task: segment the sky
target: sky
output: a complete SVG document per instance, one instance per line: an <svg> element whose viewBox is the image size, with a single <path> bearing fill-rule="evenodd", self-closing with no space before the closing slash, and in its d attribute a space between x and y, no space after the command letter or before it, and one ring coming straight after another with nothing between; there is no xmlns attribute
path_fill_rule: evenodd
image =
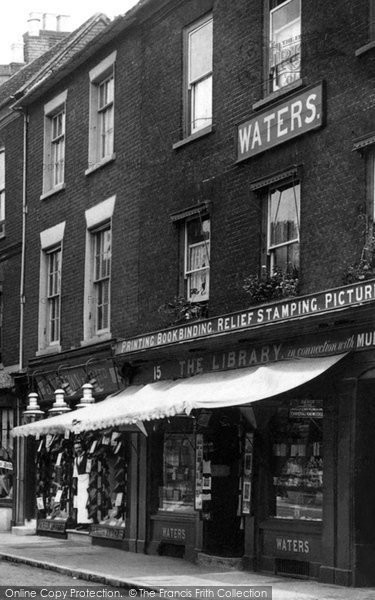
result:
<svg viewBox="0 0 375 600"><path fill-rule="evenodd" d="M28 25L27 21L30 12L70 15L70 30L75 29L91 16L98 12L102 12L112 19L114 17L124 13L137 3L138 0L89 0L89 2L74 0L12 0L3 3L0 14L0 64L6 64L12 61L11 46L14 43L22 43L22 34L28 30Z"/></svg>

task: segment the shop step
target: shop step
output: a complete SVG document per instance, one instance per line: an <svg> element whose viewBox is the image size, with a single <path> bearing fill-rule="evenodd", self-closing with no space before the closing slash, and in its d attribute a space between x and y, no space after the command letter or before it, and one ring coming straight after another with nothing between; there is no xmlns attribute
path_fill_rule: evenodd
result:
<svg viewBox="0 0 375 600"><path fill-rule="evenodd" d="M92 541L92 539L89 534L89 531L85 530L67 529L66 532L68 541L69 540L79 542L79 543L84 544L91 545Z"/></svg>
<svg viewBox="0 0 375 600"><path fill-rule="evenodd" d="M208 567L213 567L217 569L225 571L230 570L242 570L244 569L242 557L228 557L218 556L207 554L201 552L197 554L197 564L201 566Z"/></svg>

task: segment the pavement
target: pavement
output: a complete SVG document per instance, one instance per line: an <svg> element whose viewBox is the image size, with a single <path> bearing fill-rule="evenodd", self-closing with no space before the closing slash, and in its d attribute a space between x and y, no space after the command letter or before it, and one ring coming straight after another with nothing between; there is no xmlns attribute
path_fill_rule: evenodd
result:
<svg viewBox="0 0 375 600"><path fill-rule="evenodd" d="M91 544L89 539L82 537L82 541L64 540L42 536L17 536L10 533L0 533L0 559L53 570L73 577L129 590L129 596L137 596L134 590L138 590L138 597L145 599L149 598L148 592L153 590L170 589L176 586L199 588L206 590L214 586L246 586L251 589L255 586L272 586L272 600L375 600L375 588L346 588L309 581L245 571L223 570L195 565L182 559L133 553ZM263 597L254 593L246 598ZM200 598L210 598L208 594ZM25 585L26 581L19 584Z"/></svg>

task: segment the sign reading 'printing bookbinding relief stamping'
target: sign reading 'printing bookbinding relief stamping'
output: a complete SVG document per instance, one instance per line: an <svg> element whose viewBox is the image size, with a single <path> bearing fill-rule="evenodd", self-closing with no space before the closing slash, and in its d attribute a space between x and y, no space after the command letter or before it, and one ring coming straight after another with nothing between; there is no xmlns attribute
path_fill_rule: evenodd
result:
<svg viewBox="0 0 375 600"><path fill-rule="evenodd" d="M314 129L321 127L323 123L323 85L322 83L308 89L303 92L265 110L244 123L238 126L238 144L237 155L238 161L246 159Z"/></svg>

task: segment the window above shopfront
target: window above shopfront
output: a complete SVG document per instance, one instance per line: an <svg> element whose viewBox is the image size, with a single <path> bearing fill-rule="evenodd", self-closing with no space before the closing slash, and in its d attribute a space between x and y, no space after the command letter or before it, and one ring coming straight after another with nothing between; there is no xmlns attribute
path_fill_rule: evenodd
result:
<svg viewBox="0 0 375 600"><path fill-rule="evenodd" d="M267 253L269 261L269 267L272 272L277 268L285 272L294 270L298 271L299 267L300 235L300 185L297 181L269 190L268 197L268 220L267 243Z"/></svg>
<svg viewBox="0 0 375 600"><path fill-rule="evenodd" d="M273 92L292 84L300 78L301 66L301 0L289 0L282 2L272 0L270 10L269 57L269 71L270 87L269 92Z"/></svg>

